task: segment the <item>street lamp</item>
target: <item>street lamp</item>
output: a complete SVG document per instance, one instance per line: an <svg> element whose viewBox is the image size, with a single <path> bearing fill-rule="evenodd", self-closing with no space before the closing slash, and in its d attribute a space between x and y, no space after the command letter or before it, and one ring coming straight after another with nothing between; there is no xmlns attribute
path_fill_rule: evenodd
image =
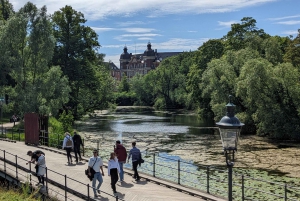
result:
<svg viewBox="0 0 300 201"><path fill-rule="evenodd" d="M227 111L226 116L223 117L220 121L216 123L219 129L225 156L226 156L226 162L228 169L228 201L232 201L232 168L234 164L234 154L237 150L237 148L238 140L241 129L244 124L240 122L238 118L236 117L235 116L235 106L231 101L232 96L230 94L229 99L229 103L225 106L227 107Z"/></svg>
<svg viewBox="0 0 300 201"><path fill-rule="evenodd" d="M0 115L1 119L0 117L2 128L2 133L0 134L3 134L3 128L2 115L3 106L4 102L4 98L0 98L0 105L1 113L1 117Z"/></svg>

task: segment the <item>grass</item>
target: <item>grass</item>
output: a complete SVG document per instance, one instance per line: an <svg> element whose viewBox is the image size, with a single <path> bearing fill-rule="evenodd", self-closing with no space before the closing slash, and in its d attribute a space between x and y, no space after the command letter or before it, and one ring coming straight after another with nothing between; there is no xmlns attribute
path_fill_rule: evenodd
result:
<svg viewBox="0 0 300 201"><path fill-rule="evenodd" d="M28 183L27 183L21 187L16 186L9 189L3 186L0 186L0 200L3 201L34 201L41 200L40 196L38 196L38 190L31 192L30 187Z"/></svg>

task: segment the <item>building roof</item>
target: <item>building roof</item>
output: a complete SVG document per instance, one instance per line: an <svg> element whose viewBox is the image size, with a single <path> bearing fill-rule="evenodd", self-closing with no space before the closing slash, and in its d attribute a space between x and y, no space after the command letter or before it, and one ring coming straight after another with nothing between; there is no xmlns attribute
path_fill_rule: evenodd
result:
<svg viewBox="0 0 300 201"><path fill-rule="evenodd" d="M105 65L108 65L110 70L119 70L119 69L113 62L109 61L110 62L104 62Z"/></svg>
<svg viewBox="0 0 300 201"><path fill-rule="evenodd" d="M127 49L128 51L127 46L124 46L123 52L124 51L120 56L120 59L131 59L131 53L130 55L127 51Z"/></svg>

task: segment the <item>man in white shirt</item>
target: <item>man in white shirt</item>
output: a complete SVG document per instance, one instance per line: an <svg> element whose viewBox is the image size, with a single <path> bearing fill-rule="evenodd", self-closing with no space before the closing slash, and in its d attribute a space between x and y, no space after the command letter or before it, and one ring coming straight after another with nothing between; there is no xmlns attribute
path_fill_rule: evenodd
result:
<svg viewBox="0 0 300 201"><path fill-rule="evenodd" d="M88 175L91 176L93 176L92 186L93 188L95 198L99 197L98 196L96 192L96 187L95 189L96 184L96 180L98 180L99 183L97 187L97 191L100 195L100 187L103 182L103 180L102 176L104 176L103 166L103 162L101 158L98 155L98 151L96 150L94 150L93 153L94 156L89 159L89 162L88 167L89 171ZM101 168L102 175L100 174L100 170Z"/></svg>

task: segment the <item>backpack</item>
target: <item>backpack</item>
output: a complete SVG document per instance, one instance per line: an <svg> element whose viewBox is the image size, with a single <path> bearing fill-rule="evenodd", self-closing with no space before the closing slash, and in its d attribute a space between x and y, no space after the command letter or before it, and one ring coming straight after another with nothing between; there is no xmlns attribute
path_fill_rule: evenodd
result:
<svg viewBox="0 0 300 201"><path fill-rule="evenodd" d="M70 137L68 137L66 143L66 147L72 147L73 146L72 139L71 141Z"/></svg>

